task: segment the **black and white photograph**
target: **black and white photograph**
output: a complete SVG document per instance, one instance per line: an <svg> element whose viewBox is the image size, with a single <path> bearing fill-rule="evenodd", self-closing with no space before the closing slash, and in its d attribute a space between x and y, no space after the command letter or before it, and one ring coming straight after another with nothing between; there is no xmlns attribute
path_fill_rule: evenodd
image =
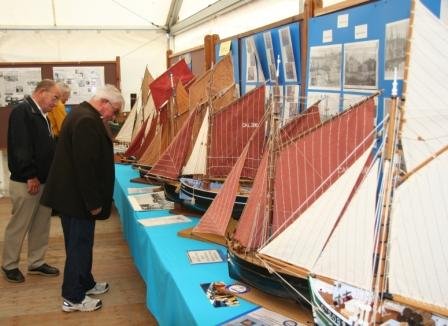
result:
<svg viewBox="0 0 448 326"><path fill-rule="evenodd" d="M159 192L145 193L141 194L133 195L128 196L129 201L135 211L143 211L161 209L174 209L174 203L166 200L163 190Z"/></svg>
<svg viewBox="0 0 448 326"><path fill-rule="evenodd" d="M392 80L394 77L394 68L397 68L397 79L404 79L404 69L406 50L406 44L409 21L409 19L406 19L398 21L392 23L386 24L386 28L385 53L384 51L385 59L385 80Z"/></svg>
<svg viewBox="0 0 448 326"><path fill-rule="evenodd" d="M23 99L25 95L31 95L37 83L42 79L41 74L41 68L0 68L0 93L4 95L0 97L0 107L9 106L13 105Z"/></svg>
<svg viewBox="0 0 448 326"><path fill-rule="evenodd" d="M300 86L298 85L286 85L285 88L285 100L284 109L282 117L282 124L283 124L287 123L290 119L296 116L299 112L299 98Z"/></svg>
<svg viewBox="0 0 448 326"><path fill-rule="evenodd" d="M276 82L277 82L276 77L276 60L273 48L272 41L272 37L270 32L265 32L264 34L263 32L263 37L265 45L266 51L266 58L268 63L269 75L271 81Z"/></svg>
<svg viewBox="0 0 448 326"><path fill-rule="evenodd" d="M260 64L259 55L253 37L249 37L245 39L246 49L246 82L263 82L265 79Z"/></svg>
<svg viewBox="0 0 448 326"><path fill-rule="evenodd" d="M330 118L339 113L340 109L340 97L339 93L321 92L308 92L307 99L307 108L314 104L320 100L319 107L320 116L322 121L328 120Z"/></svg>
<svg viewBox="0 0 448 326"><path fill-rule="evenodd" d="M371 41L348 43L344 45L344 63L345 67L344 76L344 88L363 89L376 89L378 85L378 40Z"/></svg>
<svg viewBox="0 0 448 326"><path fill-rule="evenodd" d="M310 48L310 63L309 80L308 84L310 89L335 89L339 90L341 86L341 68L342 44L334 44L336 45L316 46Z"/></svg>
<svg viewBox="0 0 448 326"><path fill-rule="evenodd" d="M291 39L290 31L289 26L278 30L281 36L281 42L282 64L284 68L284 77L286 82L293 82L297 81L297 76L295 64L295 59Z"/></svg>
<svg viewBox="0 0 448 326"><path fill-rule="evenodd" d="M97 87L101 87L105 84L104 67L100 66L86 66L84 67L55 67L53 70L53 77L55 80L62 81L70 85L71 91L71 95L67 103L68 104L78 104L89 99L96 90Z"/></svg>

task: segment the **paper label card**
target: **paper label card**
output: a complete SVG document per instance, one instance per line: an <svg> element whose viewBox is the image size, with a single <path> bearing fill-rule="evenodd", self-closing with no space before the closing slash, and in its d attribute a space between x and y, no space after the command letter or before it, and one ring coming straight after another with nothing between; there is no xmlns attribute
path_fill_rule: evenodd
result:
<svg viewBox="0 0 448 326"><path fill-rule="evenodd" d="M226 258L224 253L221 250L217 249L211 249L209 250L189 250L187 253L188 258L191 264L216 263L219 262L224 262Z"/></svg>

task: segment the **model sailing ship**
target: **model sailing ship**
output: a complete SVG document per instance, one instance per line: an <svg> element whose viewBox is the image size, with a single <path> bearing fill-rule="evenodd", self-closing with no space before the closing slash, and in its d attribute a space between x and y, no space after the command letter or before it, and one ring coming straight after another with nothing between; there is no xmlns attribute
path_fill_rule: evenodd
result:
<svg viewBox="0 0 448 326"><path fill-rule="evenodd" d="M135 160L129 158L135 154L135 151L139 149L143 135L138 135L142 126L149 117L154 107L150 92L149 91L149 85L153 80L153 79L147 67L146 67L140 90L139 95L133 105L129 114L120 129L114 140L114 146L118 147L122 150L116 150L120 157L120 162L131 162Z"/></svg>
<svg viewBox="0 0 448 326"><path fill-rule="evenodd" d="M140 132L143 136L139 142L138 149L133 153L136 160L134 166L139 169L141 176L147 173L154 163L168 146L182 126L188 116L188 94L187 90L190 83L194 80L194 76L184 60L180 60L173 65L157 78L149 84L153 114L145 121L146 126L142 127ZM146 182L145 178L137 178L136 181Z"/></svg>
<svg viewBox="0 0 448 326"><path fill-rule="evenodd" d="M173 201L179 201L179 190L180 184L179 179L181 175L201 174L202 164L187 165L188 157L201 157L206 154L203 138L205 126L211 116L220 117L228 123L227 128L235 132L239 130L242 131L234 135L233 140L234 151L241 150L242 145L264 112L264 86L262 89L263 93L255 92L251 95L252 101L239 99L234 102L235 96L235 86L233 78L233 68L230 55L227 55L196 81L190 88L190 114L185 124L153 167L148 174L148 178L163 182L166 197ZM249 102L251 106L244 106L230 103ZM233 156L238 156L240 152L235 152ZM196 163L201 160L191 159Z"/></svg>
<svg viewBox="0 0 448 326"><path fill-rule="evenodd" d="M220 243L219 238L228 237L229 263L229 271L232 278L241 280L253 286L274 294L302 300L301 296L284 288L281 280L270 272L257 256L257 251L271 234L275 234L284 228L284 223L293 223L289 218L292 213L297 217L347 169L366 151L370 144L364 141L368 135L372 144L374 137L374 102L372 96L342 113L301 133L289 134L277 127L279 123L272 123L268 144L268 149L264 152L254 180L253 188L258 190L250 193L246 206L234 232L229 227L232 204L235 198L240 173L250 144L248 144L229 175L223 187L199 223L193 230L193 234L200 238ZM285 270L284 276L307 294L307 274L297 277ZM316 113L312 108L307 115L310 120L315 121ZM355 153L348 159L346 154L356 149ZM333 167L339 167L336 173L331 174ZM278 113L271 119L279 121Z"/></svg>
<svg viewBox="0 0 448 326"><path fill-rule="evenodd" d="M447 251L448 211L446 207L446 197L448 193L448 175L445 170L448 163L448 123L447 100L439 94L446 94L448 29L418 1L414 1L412 6L410 26L410 42L407 74L405 78L404 93L406 100L402 107L397 106L396 89L394 89L390 113L379 127L387 126L380 145L367 150L301 215L258 250L257 256L277 275L279 265L298 275L308 275L315 321L318 325L346 325L397 324L401 322L426 325L446 325L448 321L448 268ZM297 290L292 283L284 282L293 290ZM421 61L428 62L422 70ZM295 217L294 211L288 219Z"/></svg>

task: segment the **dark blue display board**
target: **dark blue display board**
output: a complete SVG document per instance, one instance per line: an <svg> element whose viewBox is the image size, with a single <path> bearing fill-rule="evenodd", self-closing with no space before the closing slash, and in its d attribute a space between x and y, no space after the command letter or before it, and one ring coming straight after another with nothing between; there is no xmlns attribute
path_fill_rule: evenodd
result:
<svg viewBox="0 0 448 326"><path fill-rule="evenodd" d="M378 100L378 119L382 120L384 105L384 99L390 98L391 92L394 66L398 68L398 90L401 95L402 89L407 27L409 22L411 0L377 0L363 5L310 19L308 36L309 40L307 71L307 90L308 104L323 95L329 107L329 116L346 108L360 98L371 93L377 89L383 91ZM423 3L434 13L439 17L440 11L440 0L424 0Z"/></svg>

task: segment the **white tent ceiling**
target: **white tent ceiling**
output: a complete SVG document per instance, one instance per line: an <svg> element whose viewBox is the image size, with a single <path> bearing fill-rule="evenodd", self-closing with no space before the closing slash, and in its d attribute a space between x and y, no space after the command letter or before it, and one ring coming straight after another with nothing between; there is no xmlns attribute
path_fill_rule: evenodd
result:
<svg viewBox="0 0 448 326"><path fill-rule="evenodd" d="M0 0L0 29L120 29L168 29L179 21L187 18L207 8L215 8L214 11L222 10L230 6L240 5L250 1L232 0L160 0L156 1L140 0L33 0ZM218 1L219 5L210 6Z"/></svg>
<svg viewBox="0 0 448 326"><path fill-rule="evenodd" d="M99 61L120 59L121 77L121 87L125 97L139 89L143 72L146 66L155 77L166 69L166 50L172 49L175 53L202 45L205 34L216 34L224 38L251 30L298 14L300 5L305 0L0 0L0 62ZM324 6L341 0L323 0Z"/></svg>
<svg viewBox="0 0 448 326"><path fill-rule="evenodd" d="M122 0L10 0L0 0L0 29L7 30L36 29L162 29L169 31L175 30L177 33L180 29L179 25L183 28L194 25L203 20L220 15L250 2L258 2L250 0ZM324 6L339 2L343 0L323 0ZM270 0L274 4L283 2L276 0ZM296 0L297 4L305 0Z"/></svg>

